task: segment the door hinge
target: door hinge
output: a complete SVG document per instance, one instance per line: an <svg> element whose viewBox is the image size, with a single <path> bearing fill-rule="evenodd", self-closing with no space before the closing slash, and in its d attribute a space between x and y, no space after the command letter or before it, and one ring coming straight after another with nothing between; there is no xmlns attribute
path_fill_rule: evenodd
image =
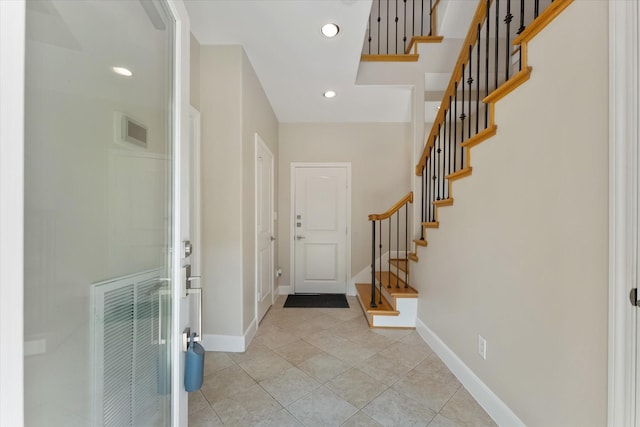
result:
<svg viewBox="0 0 640 427"><path fill-rule="evenodd" d="M636 288L632 288L630 294L630 301L632 305L638 307L640 306L640 302L638 299L638 289Z"/></svg>

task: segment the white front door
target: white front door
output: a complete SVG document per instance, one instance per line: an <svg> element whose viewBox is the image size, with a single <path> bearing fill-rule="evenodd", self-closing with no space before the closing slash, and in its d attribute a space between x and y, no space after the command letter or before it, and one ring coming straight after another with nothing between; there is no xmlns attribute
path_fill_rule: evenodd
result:
<svg viewBox="0 0 640 427"><path fill-rule="evenodd" d="M320 165L294 165L292 173L293 191L293 205L292 229L294 260L294 293L347 293L348 228L351 222L348 215L349 165L326 166Z"/></svg>
<svg viewBox="0 0 640 427"><path fill-rule="evenodd" d="M256 293L258 322L262 319L273 302L274 264L274 228L273 217L274 195L274 179L273 175L274 167L274 156L256 132L255 138L256 156L255 170L256 182L255 202L256 206Z"/></svg>

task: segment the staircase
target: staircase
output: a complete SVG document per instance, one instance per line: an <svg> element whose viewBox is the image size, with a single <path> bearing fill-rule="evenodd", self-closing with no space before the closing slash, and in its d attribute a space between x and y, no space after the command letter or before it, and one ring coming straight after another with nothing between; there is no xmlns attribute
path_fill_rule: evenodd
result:
<svg viewBox="0 0 640 427"><path fill-rule="evenodd" d="M413 192L407 195L384 213L368 215L372 225L372 248L371 283L356 283L358 299L371 328L416 328L418 292L410 283L410 261L418 262L418 248L427 246L426 230L440 227L438 212L440 208L454 205L452 182L472 175L471 148L496 135L495 103L529 79L532 69L527 62L527 43L569 5L573 0L535 0L515 2L513 10L508 0L506 10L500 10L500 4L491 0L479 0L473 19L431 129L426 139L423 151L415 171L420 181L418 236L412 240L415 250L409 251L409 224L416 223L409 211L409 204L413 202ZM400 225L404 207L404 225Z"/></svg>
<svg viewBox="0 0 640 427"><path fill-rule="evenodd" d="M383 328L415 328L415 323L417 312L417 305L418 291L407 284L410 264L406 258L402 259L389 259L391 270L375 272L376 285L374 299L377 305L374 309L370 305L372 298L372 287L370 283L360 283L356 284L358 300L364 312L370 327Z"/></svg>

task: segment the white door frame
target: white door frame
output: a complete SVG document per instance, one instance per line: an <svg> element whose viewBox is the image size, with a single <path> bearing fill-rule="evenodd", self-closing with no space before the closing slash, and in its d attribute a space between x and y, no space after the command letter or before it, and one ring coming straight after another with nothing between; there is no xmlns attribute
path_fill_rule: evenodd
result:
<svg viewBox="0 0 640 427"><path fill-rule="evenodd" d="M350 288L349 284L351 276L351 236L352 224L351 203L352 199L351 190L351 162L323 162L319 163L305 162L292 162L290 168L290 240L289 238L291 292L295 294L295 237L296 231L295 222L295 208L296 168L307 168L311 167L318 168L322 167L333 168L345 168L347 173L347 199L346 203L347 231L345 257L346 276L345 293L349 294Z"/></svg>
<svg viewBox="0 0 640 427"><path fill-rule="evenodd" d="M190 178L191 182L190 189L191 208L190 215L192 253L191 258L191 271L194 279L198 278L200 282L195 284L192 282L192 287L200 287L202 271L201 266L201 179L200 171L201 145L201 113L191 105L190 110L190 130L191 152L191 170Z"/></svg>
<svg viewBox="0 0 640 427"><path fill-rule="evenodd" d="M638 27L640 20L638 3L634 1L610 1L609 6L609 124L610 128L609 151L609 287L608 427L637 427L640 423L636 416L639 397L635 388L637 379L637 320L640 310L630 304L629 295L630 289L638 286L639 250L638 227L640 191L638 171L640 149L638 123L640 89L638 64L639 54Z"/></svg>
<svg viewBox="0 0 640 427"><path fill-rule="evenodd" d="M272 237L275 237L275 179L275 157L272 152L256 131L254 138L254 194L254 224L255 234L254 238L255 276L255 315L254 319L256 327L259 327L259 323L261 319L259 319L259 275L258 271L259 257L258 224L259 207L258 206L258 196L260 190L258 186L258 165L257 158L258 146L271 154L272 161L271 162L270 187L271 225ZM273 305L275 298L275 273L276 269L275 260L275 241L272 239L270 246L272 268L270 277L271 305Z"/></svg>
<svg viewBox="0 0 640 427"><path fill-rule="evenodd" d="M23 228L24 184L23 174L24 162L24 81L25 19L26 4L24 0L18 1L0 1L0 94L0 185L0 400L0 425L19 426L24 425L23 342Z"/></svg>
<svg viewBox="0 0 640 427"><path fill-rule="evenodd" d="M25 25L26 7L25 0L0 1L0 117L0 236L0 343L0 425L24 425L23 327L24 257L23 253L24 159L24 81ZM173 91L175 110L173 127L174 147L174 173L178 180L180 176L180 154L181 142L189 139L189 70L190 31L188 14L182 0L166 0L175 20L174 67ZM172 426L188 425L187 396L183 384L184 355L181 349L179 336L188 319L187 300L179 297L181 291L180 268L180 208L178 202L174 208L173 273L173 304L174 316L172 328L173 336L172 363ZM181 200L180 184L176 183L173 194L174 200Z"/></svg>

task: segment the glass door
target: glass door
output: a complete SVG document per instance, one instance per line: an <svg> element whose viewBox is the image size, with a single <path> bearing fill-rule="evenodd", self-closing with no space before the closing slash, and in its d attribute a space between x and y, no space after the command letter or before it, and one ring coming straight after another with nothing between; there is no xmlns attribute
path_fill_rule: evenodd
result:
<svg viewBox="0 0 640 427"><path fill-rule="evenodd" d="M174 21L164 1L84 0L27 0L26 11L25 134L25 172L24 325L25 329L24 388L25 422L27 426L163 426L171 423L171 327L172 323L171 262L173 195L173 59Z"/></svg>

